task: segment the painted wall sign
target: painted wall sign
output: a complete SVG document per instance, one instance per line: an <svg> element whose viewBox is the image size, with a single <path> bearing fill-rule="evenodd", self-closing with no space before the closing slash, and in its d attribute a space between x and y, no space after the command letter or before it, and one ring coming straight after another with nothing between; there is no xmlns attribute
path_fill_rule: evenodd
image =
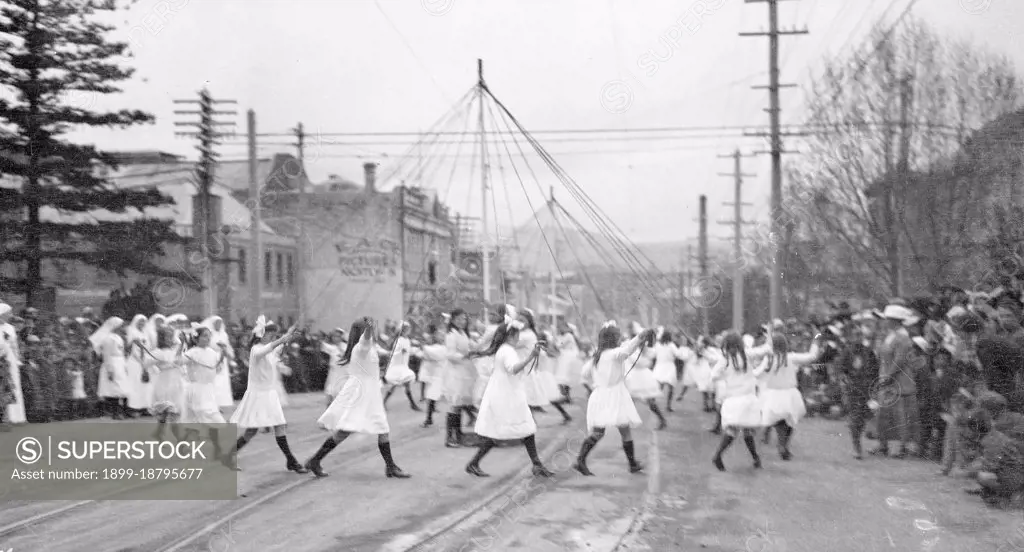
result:
<svg viewBox="0 0 1024 552"><path fill-rule="evenodd" d="M382 282L386 279L398 277L400 268L399 247L388 240L377 240L361 239L359 240L348 240L335 243L335 248L338 254L338 263L342 275L354 281L361 282L377 281Z"/></svg>

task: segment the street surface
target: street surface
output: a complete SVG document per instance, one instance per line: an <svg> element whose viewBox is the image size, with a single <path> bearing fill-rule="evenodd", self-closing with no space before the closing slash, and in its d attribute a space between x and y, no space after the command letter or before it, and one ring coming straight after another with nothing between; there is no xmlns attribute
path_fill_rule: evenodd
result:
<svg viewBox="0 0 1024 552"><path fill-rule="evenodd" d="M421 429L422 415L395 398L389 403L395 459L413 479L388 480L373 436L352 436L323 462L331 477L323 480L287 472L272 435L260 434L241 452L238 501L123 501L10 503L0 508L0 549L19 551L203 552L250 551L459 551L668 550L794 552L901 551L958 552L1024 550L1024 519L1019 511L993 510L962 491L969 481L936 476L937 466L918 460L852 460L843 422L807 419L796 430L791 463L779 460L773 446L760 445L765 468L756 474L741 441L726 454L727 473L718 473L709 463L718 439L702 429L712 420L696 408L696 397L689 397L683 408L671 415L669 429L653 434L647 407L638 408L648 425L635 433L637 457L645 466L644 474L629 474L618 434L611 431L593 452L589 464L596 477L584 478L569 468L584 435L581 400L569 408L576 421L565 427L554 410L539 415L538 448L555 477L548 480L527 477L528 456L521 446L494 449L481 466L493 477L480 480L462 472L474 449L448 449L443 446L444 412L435 417L434 428ZM323 406L322 394L291 395L290 444L300 461L312 454L327 435L314 426Z"/></svg>

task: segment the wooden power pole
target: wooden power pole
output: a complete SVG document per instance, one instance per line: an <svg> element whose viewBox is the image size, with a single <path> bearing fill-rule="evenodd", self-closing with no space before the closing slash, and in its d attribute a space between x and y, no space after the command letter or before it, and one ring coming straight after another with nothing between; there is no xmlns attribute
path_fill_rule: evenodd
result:
<svg viewBox="0 0 1024 552"><path fill-rule="evenodd" d="M236 115L235 111L216 111L216 104L236 104L236 100L215 100L205 88L200 91L198 100L174 100L174 104L199 104L199 111L174 110L175 115L199 115L199 121L176 122L175 126L197 127L195 132L176 132L177 136L195 137L199 139L198 149L200 153L196 174L198 183L201 208L199 230L199 236L203 258L204 313L204 317L213 316L216 312L217 289L215 284L214 257L211 253L210 242L211 235L220 229L212 228L211 189L213 183L217 154L214 149L220 138L233 133L221 133L217 127L234 126L233 122L216 121L218 115Z"/></svg>
<svg viewBox="0 0 1024 552"><path fill-rule="evenodd" d="M257 138L255 112L249 109L247 115L249 186L249 205L251 205L250 236L252 248L248 262L251 323L255 323L256 318L262 313L263 271L260 269L263 263L262 228L262 201L260 196L261 186L258 175Z"/></svg>
<svg viewBox="0 0 1024 552"><path fill-rule="evenodd" d="M306 244L311 240L307 240L305 220L309 210L306 192L306 184L307 176L304 161L305 132L301 121L294 130L296 137L297 156L300 168L299 181L299 216L297 217L299 226L298 252L296 266L295 280L298 302L298 320L299 328L305 328L307 321L306 291L305 287L306 261L307 255L312 256L313 251L306 251Z"/></svg>
<svg viewBox="0 0 1024 552"><path fill-rule="evenodd" d="M779 84L779 37L783 35L809 34L806 29L796 30L778 30L778 0L745 0L745 3L769 3L769 32L740 33L740 36L767 36L769 40L769 68L770 84L766 86L762 85L752 87L756 89L769 89L770 106L767 110L770 116L771 130L769 135L771 142L772 177L771 196L771 232L774 240L780 244L783 231L782 224L782 168L781 157L783 153L790 153L783 150L782 140L783 134L780 130L780 110L779 89L783 87L795 87L795 84ZM772 319L781 318L782 273L784 257L783 248L779 247L775 250L770 282L770 315ZM804 133L785 133L786 136L802 135ZM766 136L763 133L748 133L748 135Z"/></svg>
<svg viewBox="0 0 1024 552"><path fill-rule="evenodd" d="M699 248L699 261L701 280L706 284L709 276L708 271L708 246L707 223L707 195L701 195L699 199L700 209ZM700 312L703 336L709 336L709 310L708 306L702 304Z"/></svg>
<svg viewBox="0 0 1024 552"><path fill-rule="evenodd" d="M719 175L733 178L735 186L735 198L733 203L725 203L725 206L734 206L734 219L730 221L720 221L719 223L733 226L734 234L732 238L734 248L733 269L733 329L741 335L744 331L744 316L743 303L744 277L743 270L745 266L742 245L743 238L742 227L751 223L743 219L742 210L743 206L752 206L752 204L742 202L742 185L744 177L752 178L756 175L742 173L741 160L743 156L738 149L732 154L718 156L722 158L730 158L734 160L734 173L719 173Z"/></svg>

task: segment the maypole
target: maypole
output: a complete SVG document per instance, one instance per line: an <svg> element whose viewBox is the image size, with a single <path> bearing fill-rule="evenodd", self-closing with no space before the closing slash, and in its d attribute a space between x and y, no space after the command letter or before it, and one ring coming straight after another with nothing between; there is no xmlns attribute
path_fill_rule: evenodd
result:
<svg viewBox="0 0 1024 552"><path fill-rule="evenodd" d="M483 70L482 59L478 59L478 79L477 90L480 108L479 115L479 135L480 139L482 188L481 199L482 203L481 226L481 239L480 244L482 261L483 283L483 299L484 305L483 316L486 321L491 301L490 292L490 267L488 209L488 185L487 178L488 168L487 163L486 140L484 121L484 99L485 85L483 77Z"/></svg>

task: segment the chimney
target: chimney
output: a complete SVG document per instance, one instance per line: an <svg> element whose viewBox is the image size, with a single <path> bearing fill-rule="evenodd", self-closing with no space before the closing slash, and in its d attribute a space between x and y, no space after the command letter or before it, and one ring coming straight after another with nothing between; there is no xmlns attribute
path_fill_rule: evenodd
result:
<svg viewBox="0 0 1024 552"><path fill-rule="evenodd" d="M368 162L363 165L364 170L365 190L367 193L371 194L376 192L375 187L376 173L377 163Z"/></svg>

